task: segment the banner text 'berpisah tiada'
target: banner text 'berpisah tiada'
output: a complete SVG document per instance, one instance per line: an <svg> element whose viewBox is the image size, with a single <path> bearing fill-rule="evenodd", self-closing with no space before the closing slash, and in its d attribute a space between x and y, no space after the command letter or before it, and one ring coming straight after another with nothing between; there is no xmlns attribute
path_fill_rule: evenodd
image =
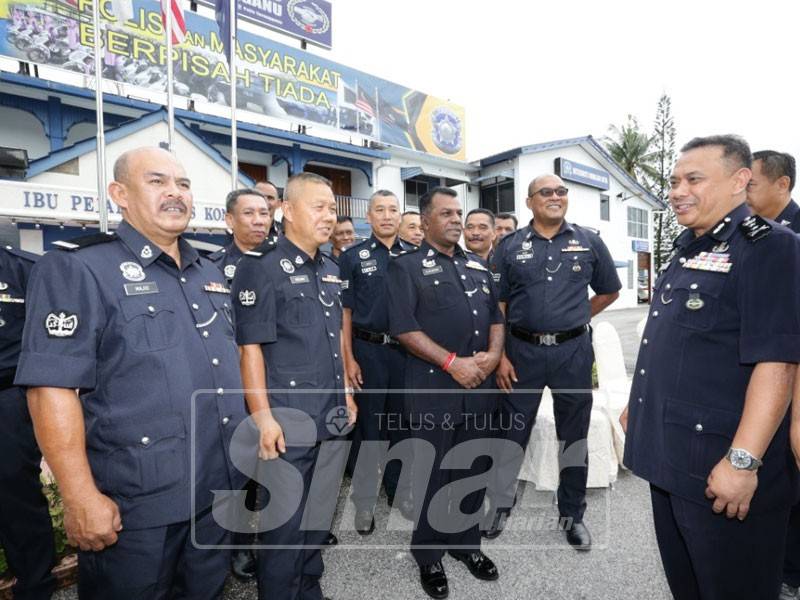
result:
<svg viewBox="0 0 800 600"><path fill-rule="evenodd" d="M237 108L295 121L301 120L358 133L385 143L461 160L465 159L465 125L463 108L445 101L256 35L240 30L237 51ZM94 71L93 48L92 5L90 0L0 0L0 53L16 59L45 64L91 75ZM150 0L134 0L134 17L123 24L115 21L110 0L102 3L101 10L105 55L103 76L108 79L158 91L166 91L166 48L160 16L160 3ZM229 105L230 74L215 21L186 11L187 35L185 41L173 49L174 90L178 95L203 98L218 104Z"/></svg>

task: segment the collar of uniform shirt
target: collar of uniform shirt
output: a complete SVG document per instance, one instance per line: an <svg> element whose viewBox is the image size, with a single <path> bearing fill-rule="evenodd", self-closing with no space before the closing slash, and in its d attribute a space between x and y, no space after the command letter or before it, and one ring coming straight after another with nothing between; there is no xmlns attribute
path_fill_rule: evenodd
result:
<svg viewBox="0 0 800 600"><path fill-rule="evenodd" d="M373 248L379 248L377 247L387 248L385 244L379 239L375 236L374 231L367 240ZM399 236L395 236L394 242L390 248L387 249L391 250L403 250L400 240Z"/></svg>
<svg viewBox="0 0 800 600"><path fill-rule="evenodd" d="M466 251L458 244L455 245L454 250L454 256L452 257L438 250L429 244L427 240L423 240L419 248L419 251L426 255L428 254L430 250L436 253L448 258L452 258L456 256L460 256L466 258Z"/></svg>
<svg viewBox="0 0 800 600"><path fill-rule="evenodd" d="M285 253L290 256L292 261L296 264L296 257L300 257L303 265L304 264L309 261L314 261L321 264L323 261L322 254L318 248L317 251L313 258L308 255L289 240L285 235L280 237L277 242L278 247Z"/></svg>
<svg viewBox="0 0 800 600"><path fill-rule="evenodd" d="M130 250L143 267L146 267L158 260L161 255L167 256L157 245L149 240L133 227L127 221L123 220L118 227L116 232L118 237ZM199 253L185 240L179 236L178 242L181 259L181 270L185 270L189 265L199 260ZM174 266L174 261L170 258L169 262Z"/></svg>
<svg viewBox="0 0 800 600"><path fill-rule="evenodd" d="M557 233L553 236L554 238L566 232L573 233L574 229L572 225L565 220L564 220L561 225ZM525 239L530 239L531 236L535 236L541 239L547 239L538 233L534 228L534 221L532 218L528 225L529 229L528 233Z"/></svg>
<svg viewBox="0 0 800 600"><path fill-rule="evenodd" d="M735 208L716 224L707 231L703 236L695 237L694 232L690 229L683 231L674 242L674 247L684 248L694 241L708 237L721 242L726 241L729 239L737 227L750 213L750 212L745 202Z"/></svg>
<svg viewBox="0 0 800 600"><path fill-rule="evenodd" d="M787 205L775 219L776 222L781 223L785 221L791 222L796 214L800 211L800 206L791 198Z"/></svg>

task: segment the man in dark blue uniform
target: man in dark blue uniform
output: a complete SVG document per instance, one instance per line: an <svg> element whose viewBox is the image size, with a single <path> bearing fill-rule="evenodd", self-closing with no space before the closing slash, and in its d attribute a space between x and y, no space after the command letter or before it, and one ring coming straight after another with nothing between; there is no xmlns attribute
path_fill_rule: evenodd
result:
<svg viewBox="0 0 800 600"><path fill-rule="evenodd" d="M228 552L199 548L198 544L214 547L229 543L228 532L215 523L211 508L215 490L240 490L246 479L234 467L229 445L234 430L246 414L241 392L241 381L237 367L239 358L233 337L229 291L219 270L180 237L189 222L193 198L187 173L171 154L158 148L141 148L125 152L116 162L109 194L122 211L123 220L115 234L100 234L68 243L42 257L33 269L26 299L28 312L15 384L29 386L28 402L39 444L60 488L65 510L65 527L69 541L79 547L79 593L82 598L218 598L230 564ZM213 396L195 392L215 389Z"/></svg>
<svg viewBox="0 0 800 600"><path fill-rule="evenodd" d="M497 580L498 572L493 562L482 553L479 525L485 486L463 498L432 502L433 495L454 482L470 477L478 479L488 471L488 439L484 439L487 453L456 467L449 462L486 435L487 427L482 427L496 411L499 403L493 375L503 348L504 328L489 271L476 255L465 253L458 244L463 228L463 210L455 192L449 188L437 187L427 192L419 201L425 238L419 249L390 261L387 281L390 333L398 338L407 351L405 371L404 417L410 425L410 436L415 443L414 494L418 489L417 481L422 476L426 487L416 508L419 516L411 541L411 552L419 566L422 587L432 598L445 598L449 593L448 581L441 560L447 547L451 556L466 564L473 576L483 580ZM423 470L427 453L423 446L433 451L430 475ZM455 455L448 451L464 443Z"/></svg>
<svg viewBox="0 0 800 600"><path fill-rule="evenodd" d="M259 458L267 461L259 481L267 487L269 498L265 515L287 512L279 525L261 526L260 543L268 548L258 552L257 580L260 598L318 600L322 598L319 580L324 569L320 549L328 535L345 459L344 451L328 452L335 445L319 443L347 432L337 419L354 422L356 408L346 382L341 343L341 284L337 265L319 252L319 247L328 241L336 220L336 202L328 181L316 174L302 173L292 177L287 184L284 203L284 235L243 256L233 287L237 343L240 347L243 380L247 404L260 432ZM329 504L322 507L308 499L314 486ZM308 526L307 510L317 511L316 527ZM320 485L314 473L330 478L325 485ZM291 496L299 484L299 497Z"/></svg>
<svg viewBox="0 0 800 600"><path fill-rule="evenodd" d="M800 240L789 229L750 213L744 202L752 165L749 147L743 139L728 135L694 139L684 146L671 176L670 202L680 224L688 228L676 239L674 256L654 287L654 298L640 348L628 407L620 419L627 431L624 463L636 474L650 482L656 536L670 589L677 599L734 599L777 598L780 589L785 537L790 508L797 499L798 470L790 450L788 408L791 382L800 358L800 280L795 276L800 268Z"/></svg>
<svg viewBox="0 0 800 600"><path fill-rule="evenodd" d="M421 218L419 212L411 210L402 213L398 234L401 241L415 247L419 246L424 238L424 234L421 227Z"/></svg>
<svg viewBox="0 0 800 600"><path fill-rule="evenodd" d="M255 184L255 189L263 194L267 202L269 210L271 222L268 233L268 237L277 237L283 234L282 222L277 220L276 213L277 209L282 207L282 201L279 190L275 184L268 180L266 181L260 181Z"/></svg>
<svg viewBox="0 0 800 600"><path fill-rule="evenodd" d="M340 257L339 264L342 282L343 328L344 357L349 380L355 389L367 391L354 397L360 412L354 433L351 456L360 458L362 465L371 465L376 468L362 468L354 472L352 499L356 507L355 527L362 535L371 533L374 528L374 510L381 473L389 504L393 505L398 486L399 468L396 460L383 466L373 444L360 445L362 441L369 442L390 441L395 444L402 439L401 427L389 426L387 414L399 414L397 403L401 395L389 393L403 388L405 353L397 340L389 335L389 319L385 280L390 258L399 256L414 248L397 237L401 215L399 201L393 192L378 189L370 199L366 217L373 231L370 238L346 250ZM408 494L402 494L401 503L409 503ZM402 512L409 514L411 509L407 506Z"/></svg>
<svg viewBox="0 0 800 600"><path fill-rule="evenodd" d="M216 252L209 254L208 258L217 265L223 272L227 281L231 282L235 274L236 266L244 253L257 247L264 241L272 225L272 219L266 200L260 191L253 189L245 188L231 191L226 198L226 212L225 219L227 227L232 233L232 239L230 243Z"/></svg>
<svg viewBox="0 0 800 600"><path fill-rule="evenodd" d="M505 422L514 425L506 428L506 438L524 449L527 445L545 386L551 388L557 437L564 444L560 458L579 456L586 459L577 464L561 463L557 499L567 541L579 550L590 550L591 536L583 521L588 467L587 439L592 405L592 366L594 358L588 324L591 318L616 300L621 285L609 250L595 231L567 222L568 190L556 175L543 175L533 179L528 188L527 205L534 215L531 224L503 238L494 256L492 267L499 283L499 296L508 324L506 347L497 372L498 386L507 392L504 403ZM516 478L522 457L519 453L498 471L499 476L492 487L491 506L496 512L486 535L491 538L500 534L515 499ZM591 287L595 294L590 300L586 287Z"/></svg>
<svg viewBox="0 0 800 600"><path fill-rule="evenodd" d="M762 217L770 219L788 227L796 233L800 233L800 207L791 197L796 178L796 165L794 157L787 153L766 150L753 153L752 175L747 191L747 202L753 212ZM797 598L800 585L800 503L792 508L787 536L781 600ZM800 409L800 400L794 404Z"/></svg>
<svg viewBox="0 0 800 600"><path fill-rule="evenodd" d="M55 550L53 532L47 501L43 494L40 479L41 454L36 442L23 388L13 385L20 350L25 314L25 293L31 269L39 256L7 246L0 248L0 454L3 458L0 462L0 545L3 549L11 572L17 579L13 589L15 598L45 599L50 597L55 587L55 579L50 573L55 561Z"/></svg>

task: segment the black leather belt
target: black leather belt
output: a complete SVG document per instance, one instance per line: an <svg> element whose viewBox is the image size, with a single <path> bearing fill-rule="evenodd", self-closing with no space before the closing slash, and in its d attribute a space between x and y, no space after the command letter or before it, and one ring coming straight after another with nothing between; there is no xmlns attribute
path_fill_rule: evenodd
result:
<svg viewBox="0 0 800 600"><path fill-rule="evenodd" d="M388 334L384 333L378 333L354 327L353 332L354 337L372 343L384 345L399 345L399 341Z"/></svg>
<svg viewBox="0 0 800 600"><path fill-rule="evenodd" d="M510 333L519 339L536 345L551 346L558 345L568 340L578 337L588 330L586 325L568 331L548 333L534 333L510 324L509 329Z"/></svg>

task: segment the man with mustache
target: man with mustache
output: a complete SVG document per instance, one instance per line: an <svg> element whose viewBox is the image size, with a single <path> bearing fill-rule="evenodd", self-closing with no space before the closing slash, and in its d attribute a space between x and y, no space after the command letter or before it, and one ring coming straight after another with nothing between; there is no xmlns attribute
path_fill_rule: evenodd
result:
<svg viewBox="0 0 800 600"><path fill-rule="evenodd" d="M649 481L656 536L667 581L676 599L715 598L738 599L777 598L780 590L785 538L790 508L797 500L798 470L790 448L788 409L792 382L800 356L800 241L790 229L750 213L744 201L751 172L750 146L738 136L722 135L693 139L683 147L671 175L670 203L679 223L687 228L676 240L673 256L654 286L654 298L643 335L627 408L619 420L627 429L624 462L635 474Z"/></svg>
<svg viewBox="0 0 800 600"><path fill-rule="evenodd" d="M493 252L493 245L496 237L495 228L495 218L493 213L487 209L481 208L477 208L470 211L467 215L465 223L464 234L465 244L468 250L479 256L488 263Z"/></svg>
<svg viewBox="0 0 800 600"><path fill-rule="evenodd" d="M452 557L465 564L472 575L481 580L497 580L499 570L482 551L478 521L484 495L484 486L464 497L448 499L437 492L464 478L480 479L489 469L487 427L499 405L493 375L502 351L504 327L489 272L476 256L466 252L458 245L463 229L461 204L454 189L436 186L420 198L420 207L425 238L418 250L399 256L389 263L387 287L390 329L407 351L403 416L410 428L410 436L414 442L414 493L424 490L414 501L418 519L411 540L411 552L418 564L423 590L433 598L446 598L450 590L442 560L446 547ZM446 454L451 460L462 452L471 453L477 446L483 451L463 469L442 463ZM429 477L425 457L432 457L432 463Z"/></svg>
<svg viewBox="0 0 800 600"><path fill-rule="evenodd" d="M232 239L229 244L208 256L223 272L228 282L232 281L236 270L236 266L244 253L253 249L262 243L267 236L267 232L271 230L272 216L265 198L262 193L255 189L244 188L230 192L226 198L226 208L225 221L228 228L232 233Z"/></svg>
<svg viewBox="0 0 800 600"><path fill-rule="evenodd" d="M568 190L559 176L548 174L533 178L528 187L527 205L534 217L528 226L504 238L497 249L491 264L499 285L500 305L505 314L509 333L497 373L498 386L506 392L504 401L507 429L505 437L523 449L527 446L545 385L552 390L556 432L565 449L560 456L587 457L578 464L561 464L557 495L559 511L568 543L583 551L591 549L591 536L583 521L588 470L587 440L592 404L592 378L593 351L589 329L590 319L615 301L621 285L613 260L606 246L597 233L566 221ZM501 466L490 496L494 517L486 533L489 538L498 536L515 500L516 479L522 455ZM595 294L590 300L586 287L591 287Z"/></svg>
<svg viewBox="0 0 800 600"><path fill-rule="evenodd" d="M28 403L40 448L62 492L67 540L80 548L78 582L80 598L216 598L221 594L229 564L229 552L202 548L198 545L217 547L230 543L228 532L218 525L211 511L215 490L240 490L246 479L234 466L229 446L234 429L246 416L238 369L239 357L233 340L229 292L216 265L199 255L181 236L190 221L193 199L190 181L177 159L164 149L146 147L127 151L116 160L108 194L122 210L123 220L114 234L99 234L67 242L40 259L33 270L27 296L28 312L15 384L29 386ZM194 463L194 488L190 487L190 464ZM196 391L214 389L213 397Z"/></svg>
<svg viewBox="0 0 800 600"><path fill-rule="evenodd" d="M257 552L257 577L259 598L273 600L322 599L319 581L324 569L320 549L327 539L346 457L342 443L324 443L347 433L358 413L345 375L341 334L341 282L337 265L318 249L329 240L336 221L336 202L328 180L318 175L304 172L291 177L286 185L284 205L284 236L268 241L241 259L233 286L236 339L241 351L241 369L247 405L259 432L259 457L263 471L257 478L268 490L268 502L262 513L260 544L270 547Z"/></svg>

